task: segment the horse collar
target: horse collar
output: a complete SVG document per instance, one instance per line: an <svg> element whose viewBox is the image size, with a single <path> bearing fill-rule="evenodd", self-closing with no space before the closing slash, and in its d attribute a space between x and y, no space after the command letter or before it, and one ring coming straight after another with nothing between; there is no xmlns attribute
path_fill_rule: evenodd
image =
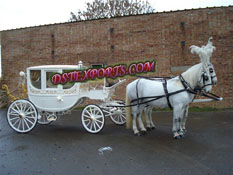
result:
<svg viewBox="0 0 233 175"><path fill-rule="evenodd" d="M189 85L190 84L186 81L185 80L181 74L180 73L179 78L181 82L184 87L185 90L193 94L197 94L199 88L198 84L194 89Z"/></svg>

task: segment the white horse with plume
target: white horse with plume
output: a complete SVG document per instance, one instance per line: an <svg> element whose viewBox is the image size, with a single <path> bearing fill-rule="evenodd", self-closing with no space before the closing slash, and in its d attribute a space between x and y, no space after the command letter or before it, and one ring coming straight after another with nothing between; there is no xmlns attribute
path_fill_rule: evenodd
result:
<svg viewBox="0 0 233 175"><path fill-rule="evenodd" d="M155 124L153 123L152 116L152 112L154 107L152 106L146 106L144 109L143 113L142 114L143 118L145 115L146 127L147 131L150 131L156 128ZM186 127L186 122L188 117L189 105L187 105L184 111L184 114L182 119L181 126L183 130L184 134L185 133L187 132ZM213 85L216 85L217 83L217 77L213 66L210 62L208 65L209 69L212 82ZM196 102L201 102L198 100L194 100L193 102L195 103ZM155 78L155 80L158 80L158 78Z"/></svg>
<svg viewBox="0 0 233 175"><path fill-rule="evenodd" d="M141 117L142 112L145 107L149 107L150 110L154 107L160 108L164 108L170 105L173 109L173 125L172 130L175 138L181 138L184 136L185 124L187 117L188 110L188 106L192 101L195 95L195 89L199 87L206 92L210 92L212 88L212 84L216 84L217 80L217 77L212 77L210 71L210 58L215 48L210 40L210 38L206 46L199 47L195 46L191 46L191 53L195 53L199 55L201 63L193 66L179 76L168 80L164 83L163 81L152 80L146 79L138 79L134 81L127 85L126 92L126 105L134 105L131 107L126 107L126 122L127 128L133 127L134 135L139 135L140 134L136 124L136 118L138 121L139 127L141 132L145 134L146 130L143 124ZM214 70L213 65L212 68Z"/></svg>

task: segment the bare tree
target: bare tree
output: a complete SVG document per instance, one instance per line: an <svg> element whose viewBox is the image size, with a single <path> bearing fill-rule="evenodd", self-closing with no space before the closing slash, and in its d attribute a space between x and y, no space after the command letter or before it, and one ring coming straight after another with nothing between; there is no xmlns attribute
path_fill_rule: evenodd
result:
<svg viewBox="0 0 233 175"><path fill-rule="evenodd" d="M87 6L86 10L78 10L77 13L71 12L71 13L70 21L78 21L95 19L104 18L108 18L122 16L133 15L142 14L153 13L154 9L147 0L146 1L140 0L95 0L92 2L87 2L86 5Z"/></svg>

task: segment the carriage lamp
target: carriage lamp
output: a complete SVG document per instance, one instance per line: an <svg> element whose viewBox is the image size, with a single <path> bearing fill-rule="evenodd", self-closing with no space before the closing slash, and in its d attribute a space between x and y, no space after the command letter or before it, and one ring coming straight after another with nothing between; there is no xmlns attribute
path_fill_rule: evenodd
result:
<svg viewBox="0 0 233 175"><path fill-rule="evenodd" d="M22 77L26 76L24 75L26 74L22 71L20 71L19 75Z"/></svg>
<svg viewBox="0 0 233 175"><path fill-rule="evenodd" d="M84 62L80 61L78 63L78 69L81 69L83 67L83 63Z"/></svg>

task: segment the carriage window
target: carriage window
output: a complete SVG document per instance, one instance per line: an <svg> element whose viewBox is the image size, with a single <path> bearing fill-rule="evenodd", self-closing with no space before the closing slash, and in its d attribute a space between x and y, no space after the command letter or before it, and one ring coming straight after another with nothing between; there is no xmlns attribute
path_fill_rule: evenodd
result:
<svg viewBox="0 0 233 175"><path fill-rule="evenodd" d="M51 77L56 73L58 72L46 72L46 88L58 88L58 85L54 85L51 81Z"/></svg>
<svg viewBox="0 0 233 175"><path fill-rule="evenodd" d="M41 71L39 70L31 70L30 73L30 78L32 86L33 86L38 89L41 89Z"/></svg>
<svg viewBox="0 0 233 175"><path fill-rule="evenodd" d="M67 82L67 83L63 85L63 89L69 89L73 87L75 83L73 83ZM63 70L63 72L70 72L70 70Z"/></svg>

